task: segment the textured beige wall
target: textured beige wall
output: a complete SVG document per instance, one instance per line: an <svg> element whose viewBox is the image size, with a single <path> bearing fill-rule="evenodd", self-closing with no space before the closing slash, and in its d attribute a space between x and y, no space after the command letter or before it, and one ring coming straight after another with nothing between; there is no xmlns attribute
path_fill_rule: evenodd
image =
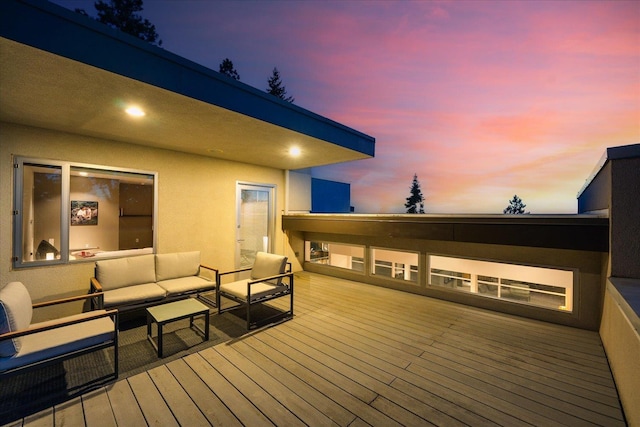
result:
<svg viewBox="0 0 640 427"><path fill-rule="evenodd" d="M290 252L282 233L281 218L284 196L284 172L281 170L219 160L212 158L92 138L0 122L0 285L12 281L22 281L28 288L35 301L54 296L68 295L87 291L94 264L91 260L63 266L12 269L12 155L77 162L158 172L159 198L157 241L157 253L192 250L201 250L203 263L222 269L233 269L235 249L235 202L237 181L276 184L276 253Z"/></svg>
<svg viewBox="0 0 640 427"><path fill-rule="evenodd" d="M640 372L638 355L640 355L640 336L620 306L615 300L609 287L605 294L602 321L600 329L600 335L603 342L624 410L629 426L640 426L640 404Z"/></svg>

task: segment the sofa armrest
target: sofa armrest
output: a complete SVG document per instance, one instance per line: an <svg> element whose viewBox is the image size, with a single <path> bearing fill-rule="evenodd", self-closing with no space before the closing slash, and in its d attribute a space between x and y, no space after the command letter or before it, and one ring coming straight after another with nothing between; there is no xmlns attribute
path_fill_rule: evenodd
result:
<svg viewBox="0 0 640 427"><path fill-rule="evenodd" d="M217 276L219 272L218 269L201 264L200 267L214 272Z"/></svg>
<svg viewBox="0 0 640 427"><path fill-rule="evenodd" d="M104 309L104 298L102 285L99 282L95 277L92 277L90 281L90 294L93 298L91 301L92 309Z"/></svg>

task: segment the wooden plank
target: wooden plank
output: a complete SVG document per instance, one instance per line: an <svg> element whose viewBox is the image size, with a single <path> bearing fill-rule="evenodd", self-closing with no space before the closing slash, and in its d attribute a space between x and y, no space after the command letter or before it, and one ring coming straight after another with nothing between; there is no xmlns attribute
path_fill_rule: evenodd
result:
<svg viewBox="0 0 640 427"><path fill-rule="evenodd" d="M142 411L137 402L129 384L127 381L119 381L106 387L107 393L116 421L118 425L144 425L146 422Z"/></svg>
<svg viewBox="0 0 640 427"><path fill-rule="evenodd" d="M329 426L337 424L296 393L292 393L290 388L272 376L272 374L246 357L235 349L235 342L234 344L216 347L217 351L240 371L249 377L254 382L265 390L282 405L304 423L308 425Z"/></svg>
<svg viewBox="0 0 640 427"><path fill-rule="evenodd" d="M85 426L85 421L81 397L77 397L54 407L54 425L59 426Z"/></svg>
<svg viewBox="0 0 640 427"><path fill-rule="evenodd" d="M168 406L155 386L149 375L145 372L131 377L126 380L128 382L148 425L179 426L179 425Z"/></svg>
<svg viewBox="0 0 640 427"><path fill-rule="evenodd" d="M187 364L182 358L168 363L167 367L172 373L210 423L215 426L227 426L238 427L242 425L232 412L222 402L218 397Z"/></svg>
<svg viewBox="0 0 640 427"><path fill-rule="evenodd" d="M258 426L273 425L266 416L255 407L252 402L246 398L223 376L205 360L201 352L197 354L187 356L183 359L194 371L200 378L233 413L240 421L244 425L251 426L255 425Z"/></svg>
<svg viewBox="0 0 640 427"><path fill-rule="evenodd" d="M355 355L361 360L365 361L388 373L396 378L407 378L415 375L382 358L378 358L378 353L367 354L366 352L354 347L350 347L346 345L342 345L336 341L331 341L331 337L319 337L317 333L307 331L307 336L318 339L322 343L328 346L332 345L344 352ZM437 420L444 424L455 424L456 420L461 417L461 412L458 407L445 400L441 399L434 395L427 399L420 399L423 405L417 410L428 420ZM465 423L472 425L482 425L484 420L483 418L475 416L471 416L463 411L466 416L462 417ZM417 397L413 394L409 393L410 396ZM297 326L290 325L292 328ZM419 361L421 359L415 358Z"/></svg>
<svg viewBox="0 0 640 427"><path fill-rule="evenodd" d="M311 359L282 342L265 334L255 335L253 340L248 341L248 345L269 356L274 361L285 368L294 375L343 406L358 417L372 425L399 426L397 422L369 405L369 404L377 395L348 380L344 381L340 375ZM355 395L349 391L356 391Z"/></svg>
<svg viewBox="0 0 640 427"><path fill-rule="evenodd" d="M347 426L355 419L355 415L306 382L302 380L284 367L273 360L275 349L270 349L253 338L234 343L234 347L244 356L276 378L289 389L291 393L300 397L311 404L329 418L339 425L343 426ZM252 341L263 352L259 351L255 347L251 345Z"/></svg>
<svg viewBox="0 0 640 427"><path fill-rule="evenodd" d="M100 389L87 393L82 396L82 402L86 424L90 426L107 427L117 426L105 388L100 388Z"/></svg>
<svg viewBox="0 0 640 427"><path fill-rule="evenodd" d="M280 402L257 384L248 376L226 359L214 348L210 348L201 352L202 357L206 360L236 388L240 393L263 413L274 425L302 426L305 424L293 414Z"/></svg>
<svg viewBox="0 0 640 427"><path fill-rule="evenodd" d="M28 416L24 418L22 426L35 427L54 427L53 408L48 408L39 412Z"/></svg>
<svg viewBox="0 0 640 427"><path fill-rule="evenodd" d="M180 425L187 426L196 426L209 424L208 422L190 397L164 364L148 371L149 376L156 386L166 403L171 409L175 418Z"/></svg>
<svg viewBox="0 0 640 427"><path fill-rule="evenodd" d="M509 362L512 354L504 354L500 357L495 357L497 353L487 354L479 350L471 352L466 348L459 348L443 343L434 343L433 352L437 350L476 369L498 376L509 376L509 379L531 388L548 394L575 405L585 407L596 412L615 417L620 416L620 410L619 401L616 396L594 392L592 389L582 388L569 383L554 375L545 376L512 366Z"/></svg>
<svg viewBox="0 0 640 427"><path fill-rule="evenodd" d="M531 388L531 382L524 384L517 376L506 373L497 366L491 367L487 364L473 363L469 360L461 358L450 359L451 355L446 352L431 348L423 356L423 361L415 364L431 369L436 369L443 374L447 372L449 377L494 395L503 396L505 400L511 401L518 405L525 404L530 408L569 425L576 422L580 419L607 424L615 422L615 420L579 406L564 401L557 396L553 389L546 388L542 385L536 388Z"/></svg>

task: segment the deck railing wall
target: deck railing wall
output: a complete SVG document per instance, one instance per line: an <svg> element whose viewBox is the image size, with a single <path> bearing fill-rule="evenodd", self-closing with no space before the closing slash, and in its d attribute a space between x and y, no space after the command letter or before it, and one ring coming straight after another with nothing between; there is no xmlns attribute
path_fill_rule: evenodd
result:
<svg viewBox="0 0 640 427"><path fill-rule="evenodd" d="M283 226L297 259L305 270L401 290L501 312L592 330L598 330L601 318L608 260L608 220L597 216L583 215L540 216L534 215L437 216L431 215L345 215L300 214L283 216ZM433 283L429 265L430 259L441 256L462 259L562 270L573 272L573 286L569 286L571 306L570 310L543 308L515 298L510 300L484 296L476 292L465 292ZM362 268L350 269L309 261L310 242L329 242L339 247L344 253L344 244L362 248L363 255L356 260L364 264ZM375 252L391 250L411 254L419 261L417 267L399 263L387 267L394 272L393 278L376 273L376 269L384 271L385 265L376 259ZM462 284L470 283L471 279L460 278Z"/></svg>

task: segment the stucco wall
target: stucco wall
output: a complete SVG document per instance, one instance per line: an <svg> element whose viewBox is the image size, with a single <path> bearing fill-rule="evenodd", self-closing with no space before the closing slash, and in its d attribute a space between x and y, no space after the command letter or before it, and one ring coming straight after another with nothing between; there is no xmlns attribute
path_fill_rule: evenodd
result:
<svg viewBox="0 0 640 427"><path fill-rule="evenodd" d="M640 351L640 335L629 319L629 316L622 307L619 295L610 283L605 294L602 321L600 328L600 334L616 384L629 426L640 426L640 383L640 371L638 367Z"/></svg>
<svg viewBox="0 0 640 427"><path fill-rule="evenodd" d="M158 172L158 207L157 253L193 250L201 250L203 263L221 269L230 269L234 266L235 244L235 215L236 181L276 184L276 252L287 253L281 225L284 195L284 172L277 169L256 166L171 151L140 146L0 122L0 284L22 280L35 300L87 292L95 263L89 260L68 265L12 269L12 198L13 194L12 155L60 160Z"/></svg>

